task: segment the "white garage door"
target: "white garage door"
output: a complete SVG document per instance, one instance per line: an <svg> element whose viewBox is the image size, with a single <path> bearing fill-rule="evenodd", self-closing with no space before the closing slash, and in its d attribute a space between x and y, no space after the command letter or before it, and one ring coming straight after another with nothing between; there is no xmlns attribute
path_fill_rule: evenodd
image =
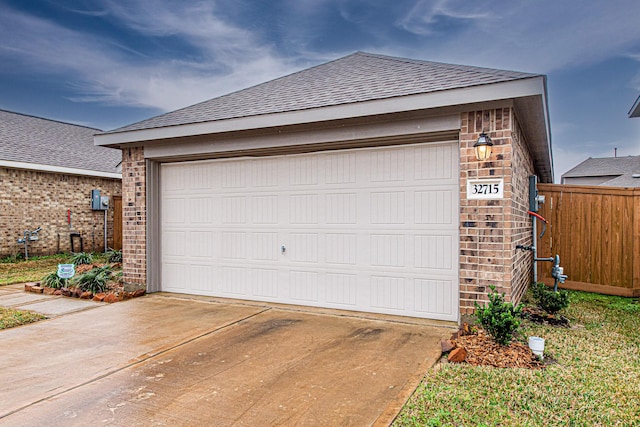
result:
<svg viewBox="0 0 640 427"><path fill-rule="evenodd" d="M216 160L162 164L160 171L161 192L162 266L161 287L163 291L285 303L456 321L458 316L458 143L426 144L368 149L360 149L271 157Z"/></svg>

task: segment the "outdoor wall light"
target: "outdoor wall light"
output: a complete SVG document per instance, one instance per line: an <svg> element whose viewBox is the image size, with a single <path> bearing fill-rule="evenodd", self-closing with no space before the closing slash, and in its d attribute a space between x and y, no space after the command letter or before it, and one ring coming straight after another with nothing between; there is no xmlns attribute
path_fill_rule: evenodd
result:
<svg viewBox="0 0 640 427"><path fill-rule="evenodd" d="M479 137L477 141L473 146L475 150L476 156L479 161L484 161L488 160L491 154L493 144L490 137L483 132L482 132Z"/></svg>

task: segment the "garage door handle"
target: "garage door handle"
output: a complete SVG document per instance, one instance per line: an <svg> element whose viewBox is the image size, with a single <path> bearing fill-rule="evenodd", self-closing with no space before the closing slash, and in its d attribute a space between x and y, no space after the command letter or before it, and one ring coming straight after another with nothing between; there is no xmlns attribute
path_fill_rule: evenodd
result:
<svg viewBox="0 0 640 427"><path fill-rule="evenodd" d="M281 254L283 254L284 255L286 251L286 248L284 244L282 244L280 250L281 250Z"/></svg>

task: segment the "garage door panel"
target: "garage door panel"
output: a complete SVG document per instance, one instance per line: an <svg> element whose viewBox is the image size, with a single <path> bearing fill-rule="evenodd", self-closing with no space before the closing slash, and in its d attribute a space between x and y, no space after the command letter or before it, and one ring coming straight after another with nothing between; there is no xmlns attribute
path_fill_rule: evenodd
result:
<svg viewBox="0 0 640 427"><path fill-rule="evenodd" d="M254 232L251 236L252 259L258 261L277 261L279 253L278 249L279 245L278 233L274 232Z"/></svg>
<svg viewBox="0 0 640 427"><path fill-rule="evenodd" d="M414 191L413 196L414 215L413 224L432 224L445 225L443 224L453 225L454 218L451 214L457 194L450 190L431 190L427 191Z"/></svg>
<svg viewBox="0 0 640 427"><path fill-rule="evenodd" d="M325 217L325 224L346 225L356 224L357 212L357 202L358 198L356 193L329 193L324 195Z"/></svg>
<svg viewBox="0 0 640 427"><path fill-rule="evenodd" d="M369 208L371 224L405 224L405 191L387 191L385 192L372 192L370 195L370 204Z"/></svg>
<svg viewBox="0 0 640 427"><path fill-rule="evenodd" d="M227 231L221 233L221 258L231 260L247 260L248 256L247 245L247 232L235 231Z"/></svg>
<svg viewBox="0 0 640 427"><path fill-rule="evenodd" d="M221 163L221 177L222 189L234 189L234 190L246 188L246 184L249 165L243 161L231 161L227 162Z"/></svg>
<svg viewBox="0 0 640 427"><path fill-rule="evenodd" d="M445 181L452 184L457 183L458 179L458 172L457 167L458 155L457 146L451 145L426 145L413 148L413 160L415 179L421 181L428 181L432 182Z"/></svg>
<svg viewBox="0 0 640 427"><path fill-rule="evenodd" d="M405 160L405 150L401 148L396 148L392 149L388 149L373 151L370 152L371 160L371 176L370 181L375 183L388 182L397 182L404 181L405 171L407 164Z"/></svg>
<svg viewBox="0 0 640 427"><path fill-rule="evenodd" d="M356 265L357 253L358 252L357 235L352 233L327 233L324 240L325 256L324 261L329 264Z"/></svg>
<svg viewBox="0 0 640 427"><path fill-rule="evenodd" d="M162 217L164 225L180 225L184 224L186 219L185 210L186 198L184 197L168 196L163 199L162 211L163 213Z"/></svg>
<svg viewBox="0 0 640 427"><path fill-rule="evenodd" d="M352 152L348 152L346 153L339 153L329 154L324 157L325 183L334 186L338 184L352 184L356 183L356 154Z"/></svg>
<svg viewBox="0 0 640 427"><path fill-rule="evenodd" d="M279 205L278 200L279 198L277 194L266 194L264 195L255 196L251 198L251 219L252 224L257 225L263 224L268 225L273 225L278 224L278 218L279 212L278 207Z"/></svg>
<svg viewBox="0 0 640 427"><path fill-rule="evenodd" d="M211 225L217 222L214 216L215 211L214 204L214 198L205 196L195 196L186 200L186 217L185 222L189 224L198 225L202 224L205 225Z"/></svg>
<svg viewBox="0 0 640 427"><path fill-rule="evenodd" d="M456 156L457 144L429 144L422 146L403 146L251 159L214 160L161 165L162 289L167 291L365 311L449 320L457 320L458 230L458 192Z"/></svg>
<svg viewBox="0 0 640 427"><path fill-rule="evenodd" d="M414 281L414 293L415 311L432 315L454 315L453 310L454 305L453 303L454 297L451 290L455 288L451 280L444 279L440 280L436 279L428 279L416 278Z"/></svg>
<svg viewBox="0 0 640 427"><path fill-rule="evenodd" d="M452 236L448 235L417 235L414 237L415 247L414 257L415 263L415 267L420 268L443 270L451 271L454 267L454 263L457 263L457 259L452 258L453 250L455 243Z"/></svg>
<svg viewBox="0 0 640 427"><path fill-rule="evenodd" d="M251 280L253 287L252 296L257 299L266 298L273 300L277 299L279 297L281 289L280 288L279 271L276 269L266 269L252 269L252 280Z"/></svg>
<svg viewBox="0 0 640 427"><path fill-rule="evenodd" d="M168 257L182 257L186 255L186 248L187 236L188 232L184 231L176 231L168 230L163 233L163 240L162 245L164 249L164 254Z"/></svg>
<svg viewBox="0 0 640 427"><path fill-rule="evenodd" d="M370 306L382 309L404 311L406 308L406 286L404 277L388 276L371 276L370 283L371 295Z"/></svg>
<svg viewBox="0 0 640 427"><path fill-rule="evenodd" d="M243 296L247 297L251 296L249 281L251 270L245 267L237 266L239 267L222 267L222 290L225 295L222 296L230 296L236 298L243 297Z"/></svg>
<svg viewBox="0 0 640 427"><path fill-rule="evenodd" d="M327 303L336 305L337 306L347 306L352 309L356 305L357 288L358 276L355 274L348 274L344 273L328 272L325 279L325 298Z"/></svg>
<svg viewBox="0 0 640 427"><path fill-rule="evenodd" d="M317 264L318 262L318 233L291 233L289 239L289 247L288 254L291 261L296 262L310 263Z"/></svg>
<svg viewBox="0 0 640 427"><path fill-rule="evenodd" d="M404 267L406 264L405 255L406 251L405 244L405 236L402 234L372 234L370 241L370 249L371 257L369 265L375 267Z"/></svg>
<svg viewBox="0 0 640 427"><path fill-rule="evenodd" d="M301 270L292 270L289 274L288 286L289 292L289 297L294 301L312 303L318 303L319 301L318 295L319 291L319 273L315 271Z"/></svg>
<svg viewBox="0 0 640 427"><path fill-rule="evenodd" d="M188 234L188 238L182 243L187 245L187 255L196 258L211 258L214 254L213 246L214 238L214 233L210 231L203 230L191 231Z"/></svg>

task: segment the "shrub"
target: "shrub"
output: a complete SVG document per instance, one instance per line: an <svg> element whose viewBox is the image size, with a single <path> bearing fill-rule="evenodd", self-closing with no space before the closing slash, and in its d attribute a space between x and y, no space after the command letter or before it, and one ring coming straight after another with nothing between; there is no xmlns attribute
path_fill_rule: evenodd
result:
<svg viewBox="0 0 640 427"><path fill-rule="evenodd" d="M58 289L66 287L67 283L67 279L60 278L56 272L52 272L43 277L42 281L41 281L44 286L47 287Z"/></svg>
<svg viewBox="0 0 640 427"><path fill-rule="evenodd" d="M84 291L89 291L95 294L106 291L108 282L111 280L113 273L111 268L107 265L101 267L97 267L79 276L78 275L74 281L76 286Z"/></svg>
<svg viewBox="0 0 640 427"><path fill-rule="evenodd" d="M87 264L91 264L93 261L93 257L91 253L79 252L81 253L76 253L72 258L72 263L76 265Z"/></svg>
<svg viewBox="0 0 640 427"><path fill-rule="evenodd" d="M521 321L520 316L522 305L515 306L510 302L505 302L504 295L497 292L494 286L490 286L491 292L488 294L489 302L486 306L481 307L475 302L476 316L483 327L498 344L507 345L511 342L513 335L519 327Z"/></svg>
<svg viewBox="0 0 640 427"><path fill-rule="evenodd" d="M122 261L122 251L113 250L109 250L107 254L109 263L121 263Z"/></svg>
<svg viewBox="0 0 640 427"><path fill-rule="evenodd" d="M549 314L553 315L566 308L567 308L570 302L568 292L564 290L559 290L556 292L550 289L542 283L537 283L533 285L533 295L536 302L536 305Z"/></svg>

